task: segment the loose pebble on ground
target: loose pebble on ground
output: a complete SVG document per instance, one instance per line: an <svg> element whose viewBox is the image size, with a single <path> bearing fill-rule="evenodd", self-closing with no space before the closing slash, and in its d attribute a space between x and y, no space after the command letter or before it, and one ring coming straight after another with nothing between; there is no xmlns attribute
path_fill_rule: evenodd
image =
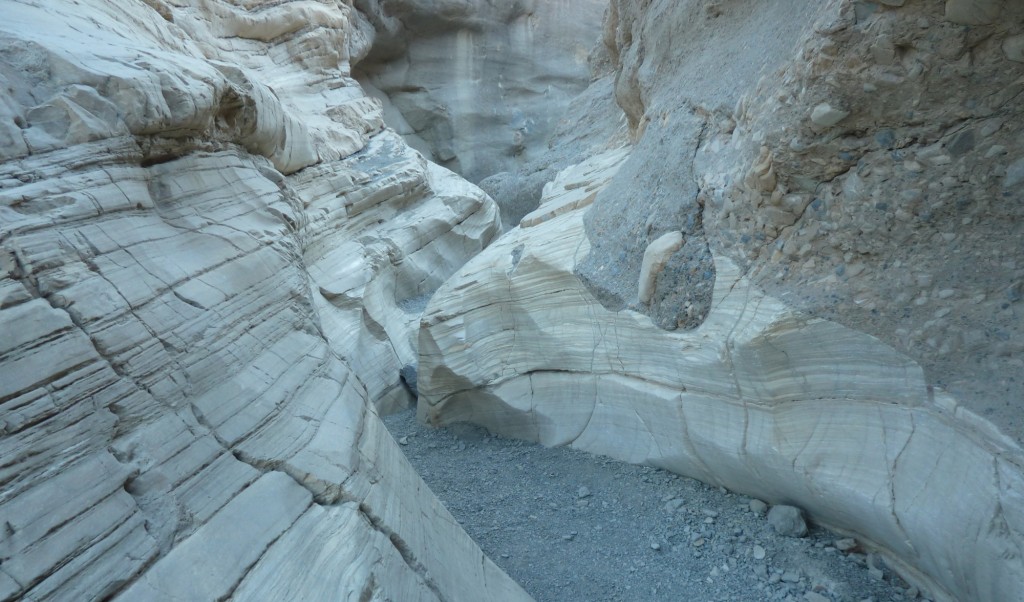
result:
<svg viewBox="0 0 1024 602"><path fill-rule="evenodd" d="M540 602L605 601L696 601L891 602L925 599L918 592L893 573L879 556L865 553L854 541L809 524L806 537L781 536L773 530L764 503L652 467L631 465L567 448L551 448L494 436L481 428L461 424L445 429L432 429L416 423L414 410L383 417L385 423L420 475L486 554Z"/></svg>

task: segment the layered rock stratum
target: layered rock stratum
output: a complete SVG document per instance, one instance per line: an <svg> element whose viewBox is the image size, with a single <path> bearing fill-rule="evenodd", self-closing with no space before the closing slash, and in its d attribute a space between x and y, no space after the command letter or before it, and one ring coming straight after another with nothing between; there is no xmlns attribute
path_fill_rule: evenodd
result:
<svg viewBox="0 0 1024 602"><path fill-rule="evenodd" d="M782 0L777 2L594 0L544 2L333 0L2 0L0 12L0 600L394 599L517 600L529 597L481 553L411 469L377 415L410 402L418 387L420 416L436 425L469 420L501 433L659 466L768 500L802 507L818 522L857 536L937 600L1024 600L1024 428L1021 413L1024 146L1024 6L1009 0ZM485 181L502 208L484 193L424 155Z"/></svg>
<svg viewBox="0 0 1024 602"><path fill-rule="evenodd" d="M456 267L487 245L500 229L496 206L479 189L421 157L382 124L382 105L366 96L350 75L350 62L370 49L350 5L336 2L183 2L3 2L0 6L1 154L0 175L0 322L0 600L373 600L529 599L465 534L417 476L380 423L375 406L408 402L398 371L412 360L419 307Z"/></svg>

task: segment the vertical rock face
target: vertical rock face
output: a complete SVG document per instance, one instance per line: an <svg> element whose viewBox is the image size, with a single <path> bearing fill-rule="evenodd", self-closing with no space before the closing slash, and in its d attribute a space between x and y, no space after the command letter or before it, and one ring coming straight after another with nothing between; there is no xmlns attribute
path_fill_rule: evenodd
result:
<svg viewBox="0 0 1024 602"><path fill-rule="evenodd" d="M939 599L992 601L1024 598L1024 465L1019 348L1021 244L1021 80L1015 42L1024 32L1024 6L999 2L779 2L754 8L742 3L612 1L603 35L616 70L613 92L636 141L625 158L608 156L601 177L591 164L562 173L536 212L457 273L431 301L420 334L420 416L435 423L470 420L513 435L657 465L776 502L802 506L817 521L856 533Z"/></svg>
<svg viewBox="0 0 1024 602"><path fill-rule="evenodd" d="M422 158L382 125L381 109L349 76L350 59L369 47L349 5L333 2L188 2L87 0L55 3L4 1L0 26L0 478L0 600L33 599L211 600L216 599L528 599L524 592L486 559L420 481L377 419L375 407L405 400L398 370L415 359L411 339L423 302L457 266L485 246L499 229L496 207L481 191Z"/></svg>
<svg viewBox="0 0 1024 602"><path fill-rule="evenodd" d="M360 0L355 3L375 33L372 49L359 67L365 79L387 103L386 120L420 150L474 182L498 172L511 171L546 150L546 142L570 101L589 84L588 54L598 38L607 0L527 0L511 2L495 0Z"/></svg>

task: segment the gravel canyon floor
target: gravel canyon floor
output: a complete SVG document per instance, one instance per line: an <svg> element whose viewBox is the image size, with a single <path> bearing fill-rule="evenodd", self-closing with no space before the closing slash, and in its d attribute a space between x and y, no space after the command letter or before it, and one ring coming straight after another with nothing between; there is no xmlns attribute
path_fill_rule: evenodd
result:
<svg viewBox="0 0 1024 602"><path fill-rule="evenodd" d="M1024 16L1023 0L161 0L0 0L0 602L365 601L423 602L642 601L889 602L927 597L937 602L1024 602Z"/></svg>
<svg viewBox="0 0 1024 602"><path fill-rule="evenodd" d="M484 429L464 424L436 430L418 423L413 409L383 417L385 423L421 476L485 553L539 601L706 601L753 602L767 600L878 602L921 600L918 592L892 573L881 559L854 545L853 541L814 525L803 539L776 535L757 501L652 467L631 465L569 448L551 448L492 435Z"/></svg>

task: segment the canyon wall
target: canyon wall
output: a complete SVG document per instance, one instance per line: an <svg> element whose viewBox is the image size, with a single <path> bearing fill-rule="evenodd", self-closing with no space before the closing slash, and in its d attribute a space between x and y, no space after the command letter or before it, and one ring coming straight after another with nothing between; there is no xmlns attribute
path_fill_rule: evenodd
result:
<svg viewBox="0 0 1024 602"><path fill-rule="evenodd" d="M517 600L529 597L479 551L408 465L376 414L409 404L418 385L420 417L435 424L474 421L498 432L656 465L766 499L803 506L815 520L860 537L938 600L1024 600L1024 425L1021 414L1024 147L1024 6L1003 0L826 1L642 0L522 2L395 0L85 0L69 2L0 1L0 599L274 599ZM499 197L500 209L484 192L424 156L458 168Z"/></svg>
<svg viewBox="0 0 1024 602"><path fill-rule="evenodd" d="M420 340L420 417L435 424L470 420L511 435L656 465L768 500L802 506L824 525L855 534L938 600L1007 600L1024 598L1024 464L1021 395L1022 276L1022 96L1024 9L1019 3L992 1L855 2L791 0L769 3L613 0L603 34L613 72L612 93L625 115L633 143L610 148L563 172L545 189L541 206L456 274L436 293L423 319Z"/></svg>
<svg viewBox="0 0 1024 602"><path fill-rule="evenodd" d="M354 3L366 17L374 38L367 57L358 65L360 80L386 102L385 120L420 151L475 183L496 173L513 171L547 151L547 142L572 99L589 85L588 57L598 38L607 0L476 0L359 0Z"/></svg>
<svg viewBox="0 0 1024 602"><path fill-rule="evenodd" d="M426 160L383 125L381 104L367 97L350 74L351 58L367 54L371 40L351 6L337 2L97 0L52 3L0 1L0 486L0 600L319 600L526 600L528 596L483 555L416 475L377 417L377 410L410 401L399 370L415 360L415 331L425 300L457 267L489 243L501 229L496 206L479 189Z"/></svg>

